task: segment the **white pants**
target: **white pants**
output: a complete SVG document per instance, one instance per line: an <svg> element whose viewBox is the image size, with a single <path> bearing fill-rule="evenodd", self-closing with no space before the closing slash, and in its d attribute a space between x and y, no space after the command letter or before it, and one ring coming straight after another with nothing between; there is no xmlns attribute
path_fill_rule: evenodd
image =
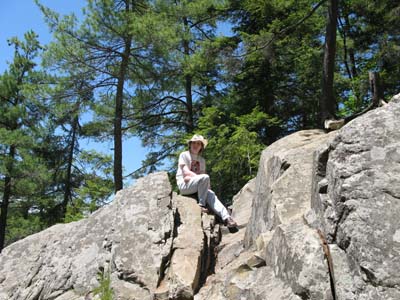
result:
<svg viewBox="0 0 400 300"><path fill-rule="evenodd" d="M224 220L225 220L229 217L229 213L225 207L220 201L212 190L209 189L210 183L210 177L206 174L200 174L202 175L197 175L191 178L189 182L182 182L178 183L178 187L182 195L188 195L198 193L198 198L200 206L206 206L206 203L210 209Z"/></svg>

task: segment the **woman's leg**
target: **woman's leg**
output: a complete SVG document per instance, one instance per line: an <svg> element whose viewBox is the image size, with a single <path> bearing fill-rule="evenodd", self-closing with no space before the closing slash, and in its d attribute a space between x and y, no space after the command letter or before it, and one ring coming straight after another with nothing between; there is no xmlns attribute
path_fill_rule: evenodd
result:
<svg viewBox="0 0 400 300"><path fill-rule="evenodd" d="M219 216L221 217L223 221L224 221L230 217L229 213L224 205L222 204L213 191L209 190L208 189L207 198L207 203L210 208Z"/></svg>
<svg viewBox="0 0 400 300"><path fill-rule="evenodd" d="M198 193L199 205L205 207L208 203L208 207L222 219L228 227L236 227L237 225L235 221L230 217L229 213L223 204L222 204L213 191L209 190L209 184L210 180L208 175L202 174L194 177L187 183L184 182L178 185L178 187L182 195L187 195L191 194Z"/></svg>
<svg viewBox="0 0 400 300"><path fill-rule="evenodd" d="M197 175L191 178L189 182L185 182L179 185L178 187L182 195L188 195L193 194L197 192L198 193L199 205L204 206L206 206L206 203L208 195L208 190L210 181L209 176L205 174L200 174L202 175Z"/></svg>

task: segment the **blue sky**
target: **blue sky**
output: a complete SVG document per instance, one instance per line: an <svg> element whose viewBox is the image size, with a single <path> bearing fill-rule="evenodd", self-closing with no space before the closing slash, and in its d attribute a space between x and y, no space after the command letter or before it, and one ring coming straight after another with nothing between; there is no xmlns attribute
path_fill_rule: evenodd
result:
<svg viewBox="0 0 400 300"><path fill-rule="evenodd" d="M39 9L36 5L33 0L0 0L0 70L0 74L4 72L7 68L7 62L12 61L13 55L13 51L12 47L8 46L7 39L15 36L22 39L25 32L32 30L39 35L39 41L43 44L49 43L51 39L51 35L44 21L41 13ZM140 167L141 163L148 151L142 147L140 141L135 138L131 138L123 142L123 157L124 175L129 174ZM82 15L81 10L85 5L86 1L82 0L41 0L40 2L44 5L63 15L73 13L78 17ZM112 154L113 142L99 143L92 141L82 141L80 145L86 149L93 149L103 153Z"/></svg>
<svg viewBox="0 0 400 300"><path fill-rule="evenodd" d="M43 20L42 15L39 9L36 5L33 0L18 0L10 1L2 0L0 3L0 51L1 55L0 64L0 71L3 72L6 67L6 61L12 60L12 50L7 43L7 39L16 36L22 40L24 33L32 29L39 35L39 39L41 43L46 44L50 41L51 35L46 25ZM43 0L39 1L46 6L51 8L61 14L66 14L73 13L77 16L81 16L81 9L86 2L82 0L74 0L70 1L66 0Z"/></svg>

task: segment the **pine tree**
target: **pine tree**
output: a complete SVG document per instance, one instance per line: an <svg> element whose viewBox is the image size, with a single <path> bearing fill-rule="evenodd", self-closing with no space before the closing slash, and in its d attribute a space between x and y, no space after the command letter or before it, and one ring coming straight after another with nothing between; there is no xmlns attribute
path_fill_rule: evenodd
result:
<svg viewBox="0 0 400 300"><path fill-rule="evenodd" d="M256 130L264 120L269 118L264 113L260 112L257 108L245 115L237 116L222 107L213 106L204 109L203 115L200 119L198 132L209 138L209 143L204 153L207 163L207 174L210 175L212 188L225 204L231 204L232 197L251 179L256 176L261 152L265 147L261 142Z"/></svg>
<svg viewBox="0 0 400 300"><path fill-rule="evenodd" d="M56 40L50 47L50 52L54 53L54 65L58 66L59 72L71 65L84 72L78 75L90 84L96 99L94 104L96 104L94 121L85 128L87 133L91 133L99 137L112 138L114 142L114 188L116 192L123 188L122 147L122 141L124 133L124 117L130 113L126 111L127 107L124 103L129 96L129 87L134 84L130 79L132 73L137 72L136 67L141 64L142 54L147 46L136 43L132 36L131 30L140 15L147 9L146 1L121 0L117 1L107 0L90 0L84 11L84 19L81 26L77 28L75 16L67 16L61 19L58 14L40 5L43 12ZM110 110L110 105L114 107L113 111Z"/></svg>
<svg viewBox="0 0 400 300"><path fill-rule="evenodd" d="M324 121L330 119L335 119L336 115L337 107L334 92L334 71L336 60L336 33L337 29L338 7L338 0L328 0L328 11L326 25L325 42L324 53L322 81L322 94L320 104L320 122L323 128Z"/></svg>
<svg viewBox="0 0 400 300"><path fill-rule="evenodd" d="M303 128L316 128L318 121L318 104L321 93L322 53L321 35L324 22L321 8L324 1L316 3L306 0L300 1L231 1L234 30L242 41L241 54L243 62L234 80L233 106L238 114L246 114L256 107L269 116L275 122L263 122L257 129L260 139L267 145L289 133Z"/></svg>
<svg viewBox="0 0 400 300"><path fill-rule="evenodd" d="M344 0L339 2L338 37L338 48L336 81L339 88L338 95L344 100L339 112L344 117L361 111L371 103L371 95L369 89L368 75L370 71L380 73L385 100L390 99L392 95L396 94L400 88L399 78L400 74L399 57L400 29L400 22L398 16L400 5L393 1L381 1L367 4L358 0Z"/></svg>
<svg viewBox="0 0 400 300"><path fill-rule="evenodd" d="M219 84L223 84L220 54L226 48L231 46L226 39L216 37L216 26L218 21L225 9L223 1L211 0L199 0L195 1L156 1L153 6L153 14L147 14L136 34L135 39L142 35L152 40L150 56L152 60L152 69L148 71L144 70L143 80L138 82L136 94L132 102L136 110L130 125L134 133L139 135L143 142L144 146L149 147L153 150L149 155L136 175L154 171L164 159L173 157L177 149L186 135L193 132L198 127L198 119L204 107L218 101L222 88Z"/></svg>
<svg viewBox="0 0 400 300"><path fill-rule="evenodd" d="M2 182L0 190L2 194L0 222L0 250L4 248L7 224L9 204L19 205L25 216L30 212L31 204L38 195L36 193L48 180L45 166L43 161L35 155L35 150L40 142L41 117L40 110L41 104L31 97L30 92L42 80L42 74L35 70L36 65L35 60L41 50L36 34L31 31L24 35L25 41L21 41L16 38L11 39L9 43L15 48L14 59L7 70L0 78L0 156L0 177Z"/></svg>
<svg viewBox="0 0 400 300"><path fill-rule="evenodd" d="M83 79L81 80L77 75L73 76L73 70L64 70L72 72L67 77L55 77L51 78L51 82L56 82L56 84L52 84L47 88L42 90L41 98L48 99L46 113L48 119L46 124L49 134L47 144L51 144L50 140L57 141L53 148L42 149L40 155L51 159L46 160L52 163L47 167L53 171L53 195L61 200L57 201L54 206L50 208L49 212L50 224L64 220L68 205L71 205L76 196L76 190L84 184L85 180L86 170L80 168L77 164L81 151L79 145L79 141L83 136L81 128L81 122L82 116L88 107L92 98L92 92L91 88Z"/></svg>

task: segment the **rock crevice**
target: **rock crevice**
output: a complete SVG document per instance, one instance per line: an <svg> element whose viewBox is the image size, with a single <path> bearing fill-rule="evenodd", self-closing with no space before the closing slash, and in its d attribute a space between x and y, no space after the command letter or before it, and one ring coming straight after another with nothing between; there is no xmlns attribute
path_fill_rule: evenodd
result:
<svg viewBox="0 0 400 300"><path fill-rule="evenodd" d="M218 243L218 225L214 225L214 218L210 217L202 216L201 210L197 203L193 198L175 195L173 197L175 219L174 226L174 236L171 242L171 250L168 261L162 271L161 278L154 294L154 299L159 300L169 299L188 300L193 299L194 295L201 287L210 272L212 265L214 250L211 246Z"/></svg>

